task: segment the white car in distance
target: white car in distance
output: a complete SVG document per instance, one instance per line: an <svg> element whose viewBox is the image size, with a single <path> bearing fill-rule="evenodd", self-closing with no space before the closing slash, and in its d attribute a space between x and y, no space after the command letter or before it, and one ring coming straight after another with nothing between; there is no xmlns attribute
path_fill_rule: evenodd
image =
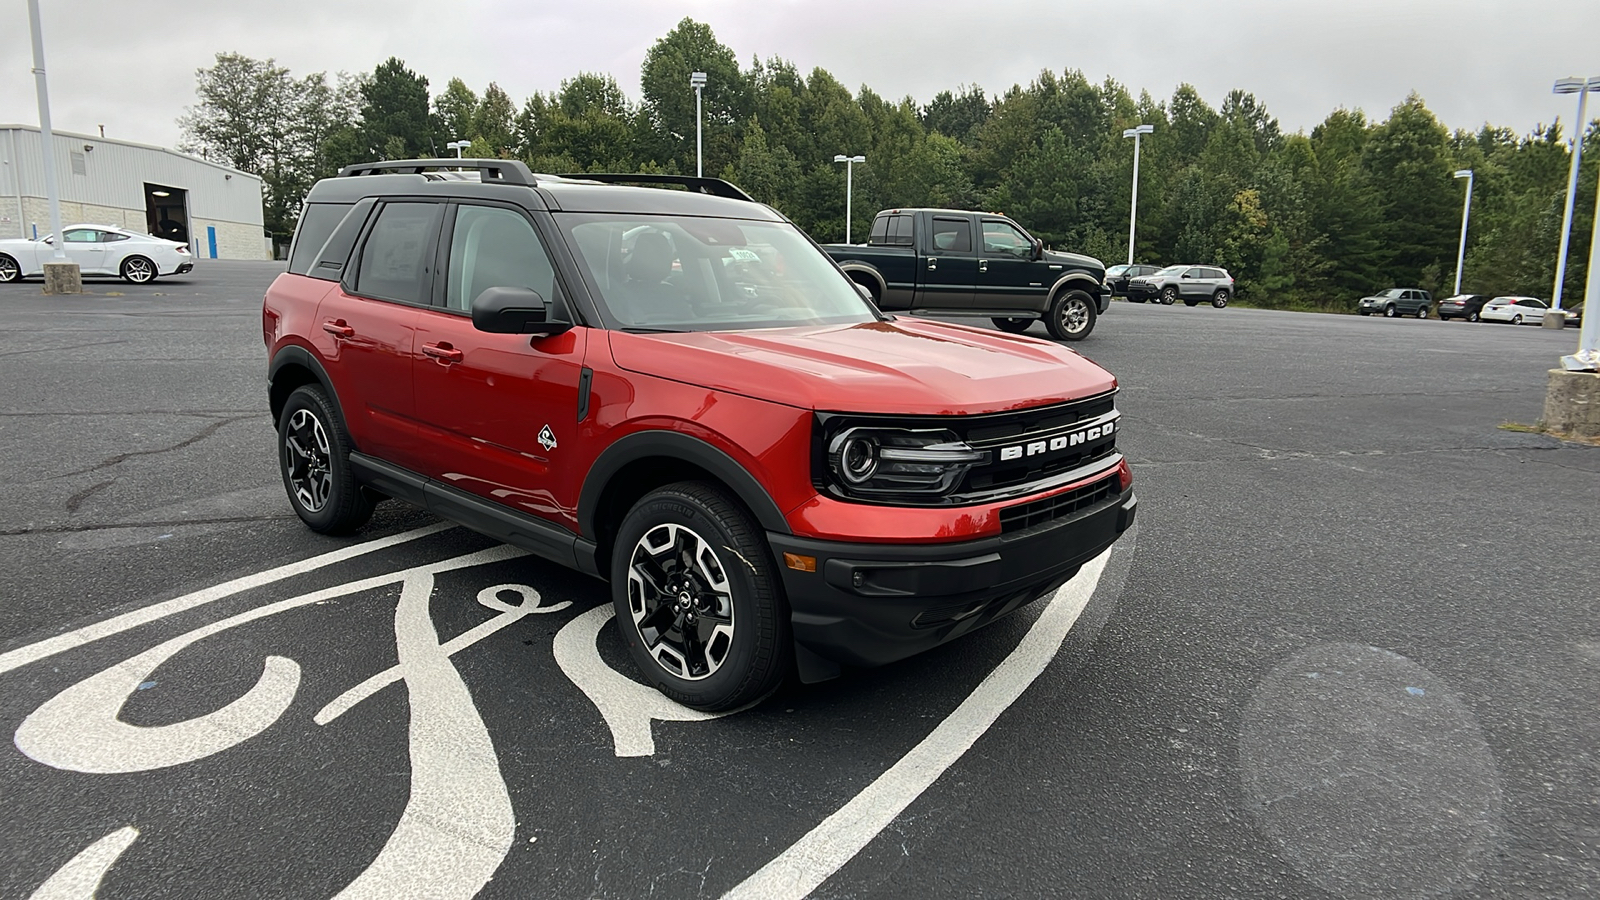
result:
<svg viewBox="0 0 1600 900"><path fill-rule="evenodd" d="M63 248L69 261L77 262L83 275L115 275L135 284L144 284L159 276L188 273L194 266L193 258L185 244L114 226L86 224L65 227ZM25 277L43 275L43 264L52 260L54 253L54 235L47 235L39 240L18 239L0 240L0 283L14 282Z"/></svg>
<svg viewBox="0 0 1600 900"><path fill-rule="evenodd" d="M1480 320L1491 322L1508 322L1514 324L1542 324L1544 316L1549 307L1544 301L1535 298L1523 296L1500 296L1489 301L1480 312Z"/></svg>

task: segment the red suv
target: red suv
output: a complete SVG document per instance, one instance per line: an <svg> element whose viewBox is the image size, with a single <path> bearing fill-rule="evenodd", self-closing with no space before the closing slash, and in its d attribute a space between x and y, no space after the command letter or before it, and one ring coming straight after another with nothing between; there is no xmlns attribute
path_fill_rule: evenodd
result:
<svg viewBox="0 0 1600 900"><path fill-rule="evenodd" d="M262 321L283 480L295 512L315 531L340 534L361 527L381 498L397 498L610 583L619 627L641 672L668 696L697 709L728 709L760 699L793 670L807 683L906 657L971 631L1053 591L1130 526L1135 512L1130 469L1117 448L1116 379L1076 353L1043 340L881 313L819 247L789 221L722 180L671 176L537 176L513 161L408 160L349 167L309 191L286 273L266 293Z"/></svg>

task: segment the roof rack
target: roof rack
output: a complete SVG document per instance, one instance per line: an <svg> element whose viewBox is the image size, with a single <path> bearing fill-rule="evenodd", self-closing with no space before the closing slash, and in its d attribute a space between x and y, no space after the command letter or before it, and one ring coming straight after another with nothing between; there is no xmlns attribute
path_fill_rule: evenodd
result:
<svg viewBox="0 0 1600 900"><path fill-rule="evenodd" d="M452 169L477 171L484 182L496 182L508 184L531 185L537 183L534 175L523 162L517 160L436 158L424 159L390 160L350 165L343 168L338 173L340 177L397 173L422 174L429 169Z"/></svg>
<svg viewBox="0 0 1600 900"><path fill-rule="evenodd" d="M576 181L589 181L610 184L656 185L660 184L681 186L702 193L732 199L755 202L753 198L736 186L722 179L705 177L662 174L582 173L571 173L559 177Z"/></svg>

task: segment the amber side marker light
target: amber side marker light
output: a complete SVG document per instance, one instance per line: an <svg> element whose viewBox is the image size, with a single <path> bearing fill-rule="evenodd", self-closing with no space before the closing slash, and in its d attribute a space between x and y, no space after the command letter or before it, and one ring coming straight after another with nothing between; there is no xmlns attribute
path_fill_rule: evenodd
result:
<svg viewBox="0 0 1600 900"><path fill-rule="evenodd" d="M805 572L816 572L817 562L815 557L785 552L783 555L785 564L788 568Z"/></svg>

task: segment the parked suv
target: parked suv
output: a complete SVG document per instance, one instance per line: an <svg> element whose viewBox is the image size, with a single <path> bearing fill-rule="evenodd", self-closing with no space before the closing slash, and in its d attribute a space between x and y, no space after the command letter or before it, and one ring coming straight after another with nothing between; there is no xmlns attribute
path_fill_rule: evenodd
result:
<svg viewBox="0 0 1600 900"><path fill-rule="evenodd" d="M1118 264L1107 268L1104 283L1109 296L1127 296L1128 283L1134 278L1155 275L1162 267L1143 264ZM1150 297L1141 295L1138 299L1128 297L1134 302L1144 302Z"/></svg>
<svg viewBox="0 0 1600 900"><path fill-rule="evenodd" d="M1379 294L1362 298L1358 305L1359 315L1366 316L1379 311L1386 317L1395 317L1405 315L1414 315L1418 318L1426 318L1431 301L1429 292L1419 289L1405 289L1396 288L1383 291Z"/></svg>
<svg viewBox="0 0 1600 900"><path fill-rule="evenodd" d="M514 160L407 160L349 167L309 191L287 268L265 295L262 323L282 477L294 511L315 531L340 534L361 527L380 498L394 497L609 582L620 633L643 676L672 698L699 709L730 709L761 698L792 670L805 682L834 677L843 666L887 664L961 636L1052 592L1129 528L1136 510L1128 464L1118 450L1117 380L1078 354L1049 342L960 325L882 314L794 224L721 180L672 176L536 176ZM460 166L473 180L435 171Z"/></svg>
<svg viewBox="0 0 1600 900"><path fill-rule="evenodd" d="M1162 269L1154 274L1132 278L1127 285L1128 298L1135 303L1155 298L1165 305L1171 305L1181 298L1187 307L1193 307L1202 302L1210 302L1215 308L1224 308L1234 292L1234 280L1226 270L1210 266L1174 265Z"/></svg>

